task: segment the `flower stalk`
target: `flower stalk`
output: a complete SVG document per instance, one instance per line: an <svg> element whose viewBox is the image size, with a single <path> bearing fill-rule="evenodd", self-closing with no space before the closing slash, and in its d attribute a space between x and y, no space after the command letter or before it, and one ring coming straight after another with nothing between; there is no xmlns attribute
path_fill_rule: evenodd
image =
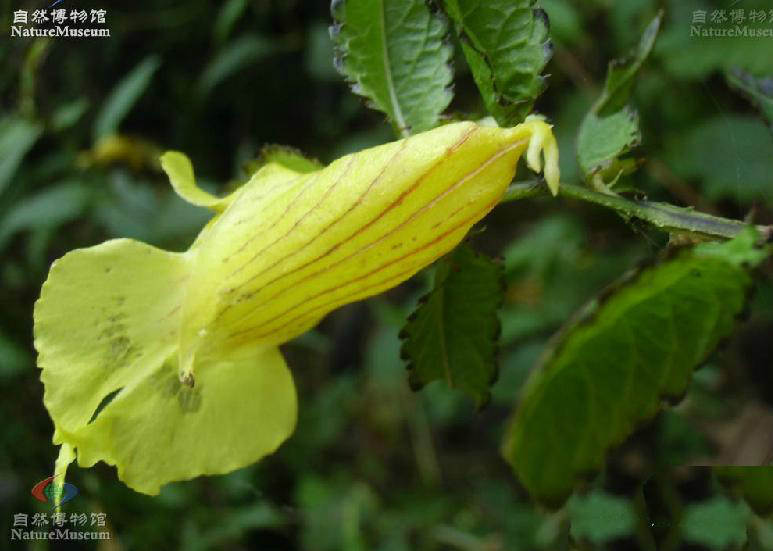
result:
<svg viewBox="0 0 773 551"><path fill-rule="evenodd" d="M634 199L629 199L619 195L598 192L580 185L560 183L561 196L591 203L614 210L626 220L637 219L648 223L655 227L668 232L693 234L705 237L730 239L748 227L748 223L702 213L690 208L680 207L665 203ZM501 202L508 202L538 196L545 194L543 185L536 181L511 183ZM758 225L757 230L764 239L769 240L773 237L773 226Z"/></svg>

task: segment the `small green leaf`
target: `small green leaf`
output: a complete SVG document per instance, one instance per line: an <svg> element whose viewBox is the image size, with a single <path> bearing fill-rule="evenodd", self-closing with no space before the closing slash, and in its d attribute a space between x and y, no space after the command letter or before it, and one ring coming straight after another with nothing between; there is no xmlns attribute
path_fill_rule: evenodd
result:
<svg viewBox="0 0 773 551"><path fill-rule="evenodd" d="M584 119L580 127L577 140L577 152L578 162L589 181L595 175L615 167L617 158L627 153L641 142L641 136L637 111L627 105L634 88L636 75L651 52L660 27L663 12L659 12L644 31L636 48L625 57L612 60L609 64L603 92ZM613 174L604 174L601 178L614 180L625 170L622 166Z"/></svg>
<svg viewBox="0 0 773 551"><path fill-rule="evenodd" d="M739 548L747 542L747 522L750 516L749 510L742 502L736 503L721 497L711 499L688 506L684 514L682 529L684 538L689 541L719 551L732 548Z"/></svg>
<svg viewBox="0 0 773 551"><path fill-rule="evenodd" d="M758 78L740 69L735 69L726 73L726 78L731 87L737 90L746 97L756 106L773 128L773 76L769 76L762 78Z"/></svg>
<svg viewBox="0 0 773 551"><path fill-rule="evenodd" d="M40 125L23 118L15 116L0 118L0 193L4 190L16 172L22 160L40 136L42 129Z"/></svg>
<svg viewBox="0 0 773 551"><path fill-rule="evenodd" d="M571 491L576 479L602 467L606 452L629 436L637 426L657 412L664 397L678 397L685 391L693 370L705 360L721 340L730 334L745 304L751 279L746 266L759 264L768 254L755 246L757 234L751 228L727 243L707 243L683 250L657 265L642 269L591 303L578 320L567 326L540 367L532 373L507 434L503 452L522 482L535 498L553 504L562 502Z"/></svg>
<svg viewBox="0 0 773 551"><path fill-rule="evenodd" d="M450 387L464 390L474 397L480 408L489 400L489 388L497 374L496 358L500 325L497 313L503 299L503 270L501 265L463 244L437 265L433 290L421 300L421 304L410 317L401 334L403 340L402 355L409 361L411 387L418 388L434 380L444 380Z"/></svg>
<svg viewBox="0 0 773 551"><path fill-rule="evenodd" d="M625 57L612 60L609 64L606 80L602 94L594 106L595 112L601 116L605 116L613 114L625 107L632 93L636 77L642 65L649 55L651 51L660 28L663 12L661 11L650 23L645 30L636 48Z"/></svg>
<svg viewBox="0 0 773 551"><path fill-rule="evenodd" d="M87 111L89 107L89 101L82 97L81 98L65 103L54 111L51 118L51 128L55 131L60 131L65 130L76 124Z"/></svg>
<svg viewBox="0 0 773 551"><path fill-rule="evenodd" d="M268 163L276 163L284 167L299 173L307 173L316 171L324 167L319 161L306 157L303 153L288 146L274 145L267 145L262 148L256 169Z"/></svg>
<svg viewBox="0 0 773 551"><path fill-rule="evenodd" d="M734 490L745 499L755 512L761 515L770 515L773 511L773 466L724 466L715 468L715 472L720 481Z"/></svg>
<svg viewBox="0 0 773 551"><path fill-rule="evenodd" d="M466 58L487 109L502 127L508 127L522 122L531 110L537 97L545 89L545 78L540 74L551 56L552 49L548 34L549 28L547 17L541 9L534 8L537 0L445 0L443 4L447 13L454 23Z"/></svg>
<svg viewBox="0 0 773 551"><path fill-rule="evenodd" d="M127 74L114 88L99 113L94 123L93 130L94 141L109 135L116 133L121 122L148 87L155 73L161 65L160 59L154 55L146 58Z"/></svg>
<svg viewBox="0 0 773 551"><path fill-rule="evenodd" d="M224 47L205 68L198 81L198 89L201 94L206 94L223 81L252 64L267 57L277 51L278 46L275 42L256 34L248 34L239 37Z"/></svg>
<svg viewBox="0 0 773 551"><path fill-rule="evenodd" d="M571 522L571 533L573 538L586 541L596 545L601 546L608 541L626 536L634 530L636 523L636 516L629 500L599 491L595 491L585 496L574 495L568 503L567 511Z"/></svg>
<svg viewBox="0 0 773 551"><path fill-rule="evenodd" d="M385 113L397 131L403 135L430 129L437 125L439 117L452 98L450 88L452 73L451 65L452 49L446 41L448 29L447 23L441 15L431 12L424 0L335 0L330 7L336 23L330 30L336 49L336 63L342 73L352 84L353 91L371 100L373 107Z"/></svg>
<svg viewBox="0 0 773 551"><path fill-rule="evenodd" d="M222 4L215 21L213 31L213 37L217 43L221 43L225 41L235 25L248 8L248 4L247 0L228 0Z"/></svg>
<svg viewBox="0 0 773 551"><path fill-rule="evenodd" d="M640 143L641 139L637 111L627 107L611 115L604 117L599 117L592 111L587 114L580 127L577 143L578 161L583 172L587 175L591 175L607 169L620 156L628 152Z"/></svg>

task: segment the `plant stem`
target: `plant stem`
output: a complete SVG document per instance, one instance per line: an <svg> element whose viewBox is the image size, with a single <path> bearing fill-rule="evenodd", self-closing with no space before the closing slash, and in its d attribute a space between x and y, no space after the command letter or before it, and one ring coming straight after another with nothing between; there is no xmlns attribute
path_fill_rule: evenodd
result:
<svg viewBox="0 0 773 551"><path fill-rule="evenodd" d="M652 526L646 501L643 491L643 485L640 485L636 491L633 502L634 508L637 518L637 525L635 531L635 535L643 551L657 551L657 543L652 532Z"/></svg>
<svg viewBox="0 0 773 551"><path fill-rule="evenodd" d="M529 181L515 182L509 186L500 202L503 203L532 197L536 196L545 195L546 185L536 180Z"/></svg>
<svg viewBox="0 0 773 551"><path fill-rule="evenodd" d="M592 203L613 209L626 220L637 219L644 221L664 231L697 234L711 237L732 238L748 226L746 222L710 215L696 211L692 208L679 207L666 203L628 199L618 195L601 193L579 185L561 183L559 195ZM547 194L547 186L535 181L512 183L501 201L506 202ZM773 226L757 226L758 231L767 240L773 236Z"/></svg>

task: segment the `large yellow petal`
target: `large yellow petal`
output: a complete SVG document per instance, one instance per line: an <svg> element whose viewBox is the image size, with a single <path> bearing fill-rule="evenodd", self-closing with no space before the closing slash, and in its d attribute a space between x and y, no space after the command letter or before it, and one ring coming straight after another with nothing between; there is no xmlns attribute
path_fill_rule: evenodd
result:
<svg viewBox="0 0 773 551"><path fill-rule="evenodd" d="M144 493L156 494L161 486L169 481L186 480L202 475L224 474L253 463L276 450L294 431L296 419L296 397L291 375L278 349L243 349L226 357L196 364L196 384L191 387L180 383L175 362L163 365L149 376L121 392L77 438L79 463L86 468L100 460L117 465L119 477L129 486Z"/></svg>
<svg viewBox="0 0 773 551"><path fill-rule="evenodd" d="M227 355L209 356L203 353L197 358L195 386L182 383L178 376L177 354L182 306L191 266L190 255L169 253L132 240L113 240L92 248L72 251L54 264L35 309L35 341L45 389L44 401L55 424L54 442L76 450L78 462L87 467L100 460L117 466L120 477L134 490L156 494L163 483L201 475L224 473L254 462L277 448L293 431L296 414L295 390L288 370L277 348L243 347Z"/></svg>
<svg viewBox="0 0 773 551"><path fill-rule="evenodd" d="M54 420L58 443L87 424L102 400L112 392L154 371L176 350L183 290L189 275L186 255L166 252L133 240L119 239L106 242L94 247L72 251L54 263L35 307L35 343L42 380L45 385L44 402Z"/></svg>

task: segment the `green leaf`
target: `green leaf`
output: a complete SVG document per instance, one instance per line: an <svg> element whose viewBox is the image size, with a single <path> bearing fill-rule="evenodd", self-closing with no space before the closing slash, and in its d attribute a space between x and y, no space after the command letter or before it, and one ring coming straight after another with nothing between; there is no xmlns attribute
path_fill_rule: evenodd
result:
<svg viewBox="0 0 773 551"><path fill-rule="evenodd" d="M599 491L594 492L583 496L576 495L572 497L568 504L567 510L571 524L571 533L573 538L590 542L599 546L611 540L629 535L634 530L636 523L636 516L629 500Z"/></svg>
<svg viewBox="0 0 773 551"><path fill-rule="evenodd" d="M704 193L709 200L731 198L745 202L756 200L771 202L771 175L773 171L773 136L765 124L756 117L740 115L724 114L707 120L692 128L669 146L668 163L679 176L701 182Z"/></svg>
<svg viewBox="0 0 773 551"><path fill-rule="evenodd" d="M106 190L107 195L95 204L93 215L96 222L104 227L110 237L131 237L147 241L152 244L174 248L181 248L190 243L191 237L197 234L211 216L211 211L192 205L175 193L159 197L156 187L149 182L132 177L129 173L122 171L114 171L109 177ZM215 189L214 184L210 182L206 189Z"/></svg>
<svg viewBox="0 0 773 551"><path fill-rule="evenodd" d="M70 102L65 103L56 109L52 115L51 120L51 126L52 130L57 131L65 130L76 124L87 111L89 107L89 103L87 99L83 98L79 98Z"/></svg>
<svg viewBox="0 0 773 551"><path fill-rule="evenodd" d="M313 172L324 167L319 161L306 157L303 153L288 146L276 145L267 145L262 148L260 155L252 172L261 166L271 163L276 163L284 167L299 173L306 173Z"/></svg>
<svg viewBox="0 0 773 551"><path fill-rule="evenodd" d="M536 0L444 0L443 4L447 13L454 23L466 58L487 109L502 127L508 127L522 122L531 110L537 97L545 89L545 78L540 74L551 56L552 48L548 35L549 29L548 21L544 11L535 8Z"/></svg>
<svg viewBox="0 0 773 551"><path fill-rule="evenodd" d="M721 497L719 497L688 506L684 514L682 525L683 537L690 542L705 546L718 551L733 548L739 548L747 542L747 522L749 518L749 510L742 502L738 503L730 501Z"/></svg>
<svg viewBox="0 0 773 551"><path fill-rule="evenodd" d="M258 61L267 57L277 51L278 47L275 41L269 40L257 34L249 34L241 36L225 46L205 68L198 81L198 89L200 93L207 94L219 84L239 71Z"/></svg>
<svg viewBox="0 0 773 551"><path fill-rule="evenodd" d="M756 248L757 233L749 229L730 242L702 244L675 254L658 264L638 271L591 303L577 320L566 327L553 348L530 378L508 431L502 451L522 482L535 498L551 504L563 502L578 478L601 467L606 452L629 436L639 425L657 412L664 397L676 397L684 393L693 370L705 360L721 340L730 334L744 306L751 279L745 266L760 263L767 255L766 251Z"/></svg>
<svg viewBox="0 0 773 551"><path fill-rule="evenodd" d="M42 129L40 125L23 118L15 116L0 118L0 192L2 192L11 180L24 157L40 136Z"/></svg>
<svg viewBox="0 0 773 551"><path fill-rule="evenodd" d="M627 107L611 115L602 118L591 111L587 114L580 127L577 144L578 161L583 172L587 175L595 174L609 167L615 159L629 151L640 143L641 139L637 111Z"/></svg>
<svg viewBox="0 0 773 551"><path fill-rule="evenodd" d="M771 126L773 128L773 76L758 78L740 69L735 69L725 74L726 78L731 87L737 90L746 97L757 107Z"/></svg>
<svg viewBox="0 0 773 551"><path fill-rule="evenodd" d="M627 104L633 90L636 76L644 62L650 54L659 30L663 15L662 10L649 24L642 35L637 47L625 57L612 60L609 64L603 92L594 107L595 112L601 116L606 116L618 112Z"/></svg>
<svg viewBox="0 0 773 551"><path fill-rule="evenodd" d="M248 8L248 4L247 0L228 0L222 4L215 21L213 31L213 37L217 43L221 43L225 41L235 25Z"/></svg>
<svg viewBox="0 0 773 551"><path fill-rule="evenodd" d="M160 59L156 56L152 55L143 60L120 81L112 91L98 115L93 125L93 135L94 141L106 136L116 133L121 122L148 87L155 73L161 65Z"/></svg>
<svg viewBox="0 0 773 551"><path fill-rule="evenodd" d="M403 135L429 129L437 125L439 117L450 102L452 95L450 88L452 73L451 65L452 49L446 42L448 27L444 17L431 12L424 0L335 0L330 7L336 23L330 30L336 49L336 64L344 76L351 82L354 92L369 99L373 107L385 113L397 131Z"/></svg>
<svg viewBox="0 0 773 551"><path fill-rule="evenodd" d="M627 104L633 91L636 76L652 49L660 27L663 12L659 12L646 28L636 48L627 56L612 60L609 65L603 92L592 108L585 117L580 127L577 140L577 151L578 163L588 179L595 175L608 169L615 174L602 175L614 179L626 169L623 165L617 166L616 160L641 142L638 113Z"/></svg>
<svg viewBox="0 0 773 551"><path fill-rule="evenodd" d="M34 195L22 198L8 213L0 222L0 251L4 248L7 241L15 232L23 230L33 230L40 227L53 228L77 218L82 213L86 206L90 195L88 189L79 182L67 182L53 186Z"/></svg>
<svg viewBox="0 0 773 551"><path fill-rule="evenodd" d="M489 387L497 376L496 358L500 328L497 312L503 300L503 270L501 265L463 244L437 265L433 290L421 299L420 305L410 318L400 334L403 340L402 355L409 363L411 386L416 389L434 380L444 380L450 387L462 389L474 397L480 408L489 400Z"/></svg>
<svg viewBox="0 0 773 551"><path fill-rule="evenodd" d="M773 511L773 466L723 466L714 468L717 477L725 484L742 496L755 512L761 515L770 515Z"/></svg>

